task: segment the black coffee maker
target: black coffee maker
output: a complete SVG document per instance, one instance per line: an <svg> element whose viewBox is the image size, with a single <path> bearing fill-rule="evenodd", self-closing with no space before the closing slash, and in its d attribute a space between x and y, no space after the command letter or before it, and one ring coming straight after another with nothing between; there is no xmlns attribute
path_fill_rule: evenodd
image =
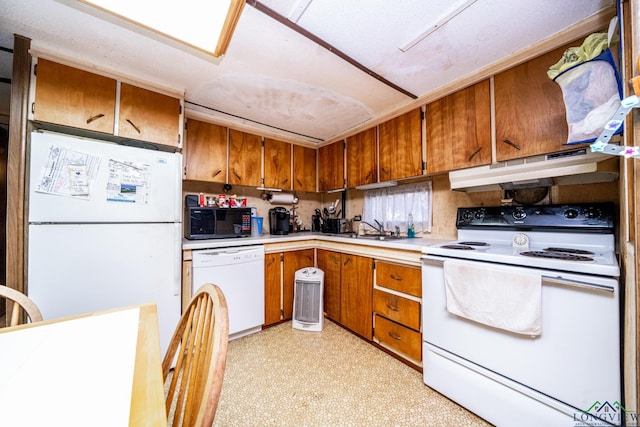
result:
<svg viewBox="0 0 640 427"><path fill-rule="evenodd" d="M269 210L269 220L270 234L275 235L285 235L289 233L290 227L290 213L286 208L282 207L276 207Z"/></svg>

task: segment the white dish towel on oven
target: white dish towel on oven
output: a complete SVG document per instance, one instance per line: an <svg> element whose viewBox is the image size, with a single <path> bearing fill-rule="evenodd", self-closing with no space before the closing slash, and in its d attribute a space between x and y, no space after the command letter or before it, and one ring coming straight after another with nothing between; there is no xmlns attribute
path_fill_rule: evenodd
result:
<svg viewBox="0 0 640 427"><path fill-rule="evenodd" d="M444 270L446 301L446 309L451 313L483 324L521 334L535 336L542 333L541 305L541 278L538 274L524 273L518 268L452 260L446 260L444 264Z"/></svg>

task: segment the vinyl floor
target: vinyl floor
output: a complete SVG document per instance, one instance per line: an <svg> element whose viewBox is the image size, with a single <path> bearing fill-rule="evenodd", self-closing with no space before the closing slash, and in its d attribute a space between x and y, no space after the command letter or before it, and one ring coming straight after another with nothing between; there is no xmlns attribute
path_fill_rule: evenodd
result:
<svg viewBox="0 0 640 427"><path fill-rule="evenodd" d="M255 334L232 341L229 345L224 382L214 426L476 426L490 426L485 421L423 384L422 374L333 323L325 320L323 332L312 332L293 329L290 321Z"/></svg>

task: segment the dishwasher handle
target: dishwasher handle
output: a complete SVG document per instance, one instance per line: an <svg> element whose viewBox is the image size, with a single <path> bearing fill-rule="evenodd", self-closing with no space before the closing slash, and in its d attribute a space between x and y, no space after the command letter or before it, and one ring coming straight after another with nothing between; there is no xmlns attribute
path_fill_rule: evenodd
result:
<svg viewBox="0 0 640 427"><path fill-rule="evenodd" d="M221 249L216 249L193 251L193 267L196 268L206 267L219 265L238 264L264 259L264 246L253 246L249 247L233 247Z"/></svg>

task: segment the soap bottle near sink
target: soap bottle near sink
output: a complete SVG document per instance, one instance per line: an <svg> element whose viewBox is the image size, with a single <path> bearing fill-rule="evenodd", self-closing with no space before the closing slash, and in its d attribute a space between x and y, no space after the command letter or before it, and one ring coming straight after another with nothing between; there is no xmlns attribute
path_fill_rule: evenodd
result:
<svg viewBox="0 0 640 427"><path fill-rule="evenodd" d="M407 237L410 238L415 238L415 227L413 217L414 216L410 213L408 216L407 226L408 224Z"/></svg>

